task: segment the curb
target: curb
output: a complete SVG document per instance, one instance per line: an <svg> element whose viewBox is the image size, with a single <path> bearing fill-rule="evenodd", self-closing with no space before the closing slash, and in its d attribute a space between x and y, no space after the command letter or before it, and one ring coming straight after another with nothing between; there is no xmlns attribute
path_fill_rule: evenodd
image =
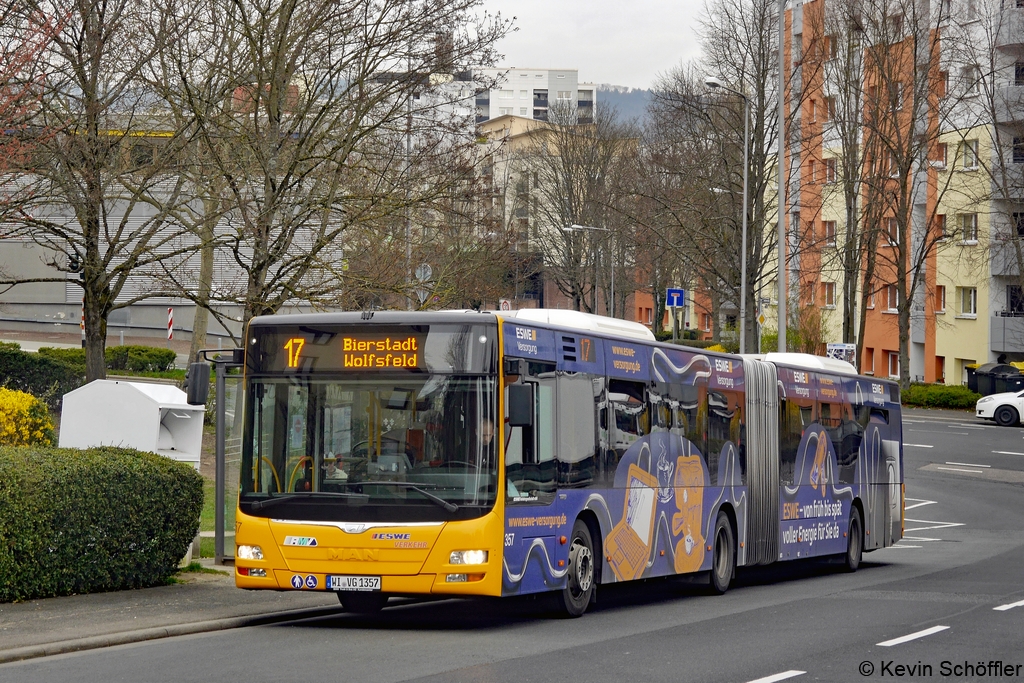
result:
<svg viewBox="0 0 1024 683"><path fill-rule="evenodd" d="M343 612L341 605L337 607L329 607L292 610L268 614L226 618L122 632L76 639L53 643L27 646L0 651L0 664L8 663L43 657L177 636L285 622L289 621L335 615Z"/></svg>

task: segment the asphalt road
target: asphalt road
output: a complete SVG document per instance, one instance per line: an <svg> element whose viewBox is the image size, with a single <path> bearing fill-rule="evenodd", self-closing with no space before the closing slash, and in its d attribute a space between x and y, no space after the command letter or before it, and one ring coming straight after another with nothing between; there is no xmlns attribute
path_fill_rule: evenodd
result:
<svg viewBox="0 0 1024 683"><path fill-rule="evenodd" d="M968 416L908 411L905 417L905 463L908 503L905 539L895 547L865 555L861 570L851 576L822 561L740 571L735 587L723 596L710 596L682 580L664 580L602 588L598 606L579 620L558 619L538 599L410 602L371 618L348 615L148 642L0 666L0 681L36 682L325 681L475 681L524 683L532 681L858 681L892 678L963 681L1024 678L1024 428L997 428Z"/></svg>

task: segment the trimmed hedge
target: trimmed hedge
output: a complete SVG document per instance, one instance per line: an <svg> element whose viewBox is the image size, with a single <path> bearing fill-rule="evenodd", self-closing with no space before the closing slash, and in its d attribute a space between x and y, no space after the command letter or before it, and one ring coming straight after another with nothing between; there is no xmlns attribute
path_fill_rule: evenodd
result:
<svg viewBox="0 0 1024 683"><path fill-rule="evenodd" d="M973 409L976 403L982 396L961 385L952 385L913 383L908 389L902 392L902 404L908 406L955 409Z"/></svg>
<svg viewBox="0 0 1024 683"><path fill-rule="evenodd" d="M85 381L84 363L81 367L68 364L56 359L7 347L0 347L0 384L10 389L29 393L43 400L51 410L58 411L63 395L81 386Z"/></svg>
<svg viewBox="0 0 1024 683"><path fill-rule="evenodd" d="M176 352L170 349L137 345L109 346L105 349L105 367L110 370L126 370L134 372L163 372L172 368L176 359ZM63 348L43 347L38 350L39 355L59 360L70 365L85 367L86 362L85 348Z"/></svg>
<svg viewBox="0 0 1024 683"><path fill-rule="evenodd" d="M192 467L154 454L116 448L60 449L37 447L0 447L0 602L144 587L165 584L196 534L203 502L202 479Z"/></svg>

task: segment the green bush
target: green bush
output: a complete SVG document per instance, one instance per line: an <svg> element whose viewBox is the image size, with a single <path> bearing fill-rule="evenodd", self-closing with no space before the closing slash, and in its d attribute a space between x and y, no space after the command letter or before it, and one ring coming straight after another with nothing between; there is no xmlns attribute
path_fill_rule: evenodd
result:
<svg viewBox="0 0 1024 683"><path fill-rule="evenodd" d="M135 372L165 372L173 367L177 353L170 349L136 345L125 346L110 346L105 348L105 365L108 370L125 370ZM60 360L68 364L84 366L86 362L85 349L77 348L64 348L42 347L37 351L40 355Z"/></svg>
<svg viewBox="0 0 1024 683"><path fill-rule="evenodd" d="M20 343L16 342L0 342L0 349L15 350L21 350Z"/></svg>
<svg viewBox="0 0 1024 683"><path fill-rule="evenodd" d="M84 450L35 447L1 447L0 452L0 602L151 586L166 583L197 532L203 498L202 479L192 467L154 454L114 448L97 448Z"/></svg>
<svg viewBox="0 0 1024 683"><path fill-rule="evenodd" d="M981 395L972 391L965 386L959 385L949 385L914 383L906 390L902 392L902 404L908 406L956 409L973 409L977 400L981 398Z"/></svg>
<svg viewBox="0 0 1024 683"><path fill-rule="evenodd" d="M43 400L51 410L58 410L63 395L81 386L85 380L84 366L71 365L54 358L0 346L0 385L10 389L29 393Z"/></svg>

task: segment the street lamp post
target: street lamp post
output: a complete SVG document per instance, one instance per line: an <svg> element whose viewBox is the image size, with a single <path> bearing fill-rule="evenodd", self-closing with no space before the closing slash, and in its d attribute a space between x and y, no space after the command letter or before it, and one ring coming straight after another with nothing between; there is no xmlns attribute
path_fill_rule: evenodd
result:
<svg viewBox="0 0 1024 683"><path fill-rule="evenodd" d="M749 157L749 117L750 103L749 99L745 94L726 85L721 79L714 77L707 77L704 84L713 89L720 88L737 95L744 100L744 126L743 181L743 192L741 253L740 334L739 345L740 353L746 353L746 333L747 269L748 251L747 247L748 225L748 179Z"/></svg>
<svg viewBox="0 0 1024 683"><path fill-rule="evenodd" d="M615 317L615 302L614 253L609 254L610 269L611 271L610 278L610 303L609 308L611 317ZM598 227L573 224L569 226L560 228L565 232L584 231L589 231L612 232L609 228Z"/></svg>

